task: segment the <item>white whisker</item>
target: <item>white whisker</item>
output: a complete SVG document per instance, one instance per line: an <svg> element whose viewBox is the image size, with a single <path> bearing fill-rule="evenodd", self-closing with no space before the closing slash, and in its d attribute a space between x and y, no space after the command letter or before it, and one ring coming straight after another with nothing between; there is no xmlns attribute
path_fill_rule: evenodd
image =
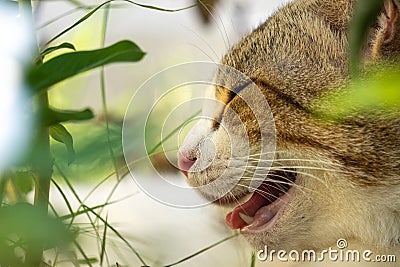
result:
<svg viewBox="0 0 400 267"><path fill-rule="evenodd" d="M212 51L216 58L218 60L220 57L216 51L210 44L210 43L194 30L184 25L181 25L185 28L190 31L200 40ZM210 56L197 46L191 43L189 43L193 46L197 48L210 59L213 63L217 64L217 62L210 57L212 56Z"/></svg>
<svg viewBox="0 0 400 267"><path fill-rule="evenodd" d="M219 33L221 34L221 38L222 38L225 45L226 49L228 49L232 46L230 44L228 35L224 24L220 16L219 15L219 20L222 26L222 30L213 12L211 12L209 7L206 5L200 0L201 1L198 1L210 15L218 29ZM211 8L213 9L214 12L215 10L215 8ZM224 38L224 34L225 32L225 36Z"/></svg>

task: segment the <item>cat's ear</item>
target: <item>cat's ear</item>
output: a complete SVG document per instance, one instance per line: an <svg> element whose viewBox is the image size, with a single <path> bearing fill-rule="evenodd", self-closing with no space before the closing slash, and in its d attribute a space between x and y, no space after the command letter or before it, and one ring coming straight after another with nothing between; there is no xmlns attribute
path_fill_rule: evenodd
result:
<svg viewBox="0 0 400 267"><path fill-rule="evenodd" d="M317 14L330 24L333 29L340 31L346 31L350 23L353 9L353 6L355 2L354 0L339 0L329 1L324 0L320 1L316 1L314 5L314 9Z"/></svg>
<svg viewBox="0 0 400 267"><path fill-rule="evenodd" d="M378 18L377 25L376 29L372 32L370 37L369 44L370 54L373 59L398 57L400 53L400 1L399 0L385 0L384 4L384 8Z"/></svg>

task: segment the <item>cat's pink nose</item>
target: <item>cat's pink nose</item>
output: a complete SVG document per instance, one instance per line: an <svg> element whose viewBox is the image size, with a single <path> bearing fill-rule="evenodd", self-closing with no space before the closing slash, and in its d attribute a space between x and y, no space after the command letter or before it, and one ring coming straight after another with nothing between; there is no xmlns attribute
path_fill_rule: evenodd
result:
<svg viewBox="0 0 400 267"><path fill-rule="evenodd" d="M180 152L178 154L178 166L179 168L186 177L188 176L188 171L193 165L196 162L196 158L192 159L191 159L185 155Z"/></svg>

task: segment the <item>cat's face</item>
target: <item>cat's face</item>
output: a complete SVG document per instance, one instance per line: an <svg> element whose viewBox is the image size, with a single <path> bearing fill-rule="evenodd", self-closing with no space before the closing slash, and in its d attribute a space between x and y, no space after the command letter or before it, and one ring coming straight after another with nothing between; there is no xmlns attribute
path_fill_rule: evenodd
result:
<svg viewBox="0 0 400 267"><path fill-rule="evenodd" d="M251 80L226 78L226 72L218 72L217 77L225 86L215 86L208 96L224 105L205 105L203 112L209 114L208 119L201 120L189 133L179 152L179 165L188 178L188 183L196 188L204 198L228 208L226 222L232 229L239 229L249 242L257 248L262 248L266 245L274 249L324 249L342 238L361 243L388 246L397 242L400 220L394 213L400 212L397 199L400 190L393 190L399 181L399 119L388 120L380 117L372 119L359 117L342 124L333 123L314 117L312 113L319 97L332 88L342 88L348 80L347 29L350 17L352 1L338 1L334 4L312 0L294 3L282 9L228 52L221 63L237 69ZM387 15L385 23L397 22L398 8L394 18ZM379 48L373 43L374 51L370 51L371 57L379 55ZM379 38L379 31L372 35L376 43ZM250 104L244 100L252 96L255 102ZM265 177L260 176L266 168L270 171ZM379 30L386 34L385 27ZM203 187L212 182L212 187ZM265 101L270 105L265 109ZM340 7L340 11L331 9ZM384 43L389 45L392 39Z"/></svg>

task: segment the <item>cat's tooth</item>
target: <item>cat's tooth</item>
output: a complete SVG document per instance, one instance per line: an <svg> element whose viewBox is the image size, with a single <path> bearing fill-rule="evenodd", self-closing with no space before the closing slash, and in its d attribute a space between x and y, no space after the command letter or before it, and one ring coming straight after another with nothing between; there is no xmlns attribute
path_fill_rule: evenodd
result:
<svg viewBox="0 0 400 267"><path fill-rule="evenodd" d="M252 222L253 224L254 218L244 214L245 213L239 213L240 218L247 224L250 225Z"/></svg>

